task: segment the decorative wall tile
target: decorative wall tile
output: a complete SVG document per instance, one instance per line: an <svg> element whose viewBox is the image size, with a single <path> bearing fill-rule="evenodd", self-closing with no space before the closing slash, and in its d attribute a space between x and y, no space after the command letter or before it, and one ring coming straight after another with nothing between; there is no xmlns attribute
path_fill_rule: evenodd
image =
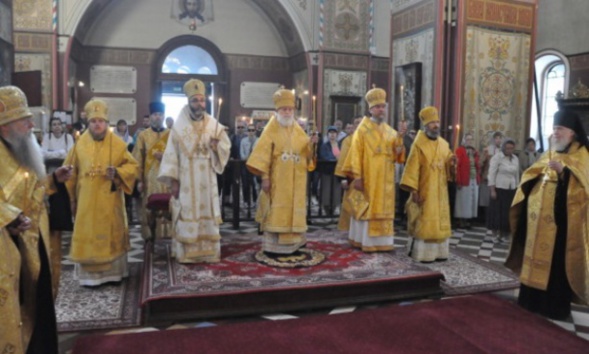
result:
<svg viewBox="0 0 589 354"><path fill-rule="evenodd" d="M40 70L42 73L42 103L44 107L52 107L52 101L51 97L52 87L51 62L51 54L42 54L38 53L34 54L24 53L15 53L15 72L33 71Z"/></svg>
<svg viewBox="0 0 589 354"><path fill-rule="evenodd" d="M14 26L14 30L41 31L52 32L52 0L14 0L13 4Z"/></svg>
<svg viewBox="0 0 589 354"><path fill-rule="evenodd" d="M371 17L370 10L371 0L347 0L329 1L324 1L324 17L323 49L329 50L330 49L360 52L368 52L370 48L370 35Z"/></svg>

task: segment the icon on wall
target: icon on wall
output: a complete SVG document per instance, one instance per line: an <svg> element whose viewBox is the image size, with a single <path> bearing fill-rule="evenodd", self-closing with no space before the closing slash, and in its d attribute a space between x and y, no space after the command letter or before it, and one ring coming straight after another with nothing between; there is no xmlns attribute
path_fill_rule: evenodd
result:
<svg viewBox="0 0 589 354"><path fill-rule="evenodd" d="M408 129L413 129L418 130L420 127L419 112L421 105L421 96L422 62L412 63L395 67L395 127L398 122L403 120L407 121L407 125Z"/></svg>

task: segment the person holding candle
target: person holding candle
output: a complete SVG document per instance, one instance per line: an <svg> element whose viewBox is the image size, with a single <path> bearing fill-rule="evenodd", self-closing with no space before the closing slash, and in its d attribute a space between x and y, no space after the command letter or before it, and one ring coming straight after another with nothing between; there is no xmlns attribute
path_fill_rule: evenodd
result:
<svg viewBox="0 0 589 354"><path fill-rule="evenodd" d="M408 217L408 231L412 239L409 246L409 254L414 260L422 262L445 261L449 256L449 239L452 235L450 215L450 206L448 192L448 182L454 178L454 170L456 163L456 159L449 146L448 142L440 136L440 121L437 109L431 105L422 109L419 114L423 129L418 132L408 157L399 187L412 193L406 205Z"/></svg>
<svg viewBox="0 0 589 354"><path fill-rule="evenodd" d="M403 143L403 136L406 130L406 124L400 123L399 133L386 123L387 101L386 93L383 89L374 87L366 93L365 98L369 106L370 117L364 117L353 135L350 148L343 166L342 171L352 182L347 196L352 216L350 220L349 241L352 246L360 249L365 252L389 251L394 248L395 187L395 163L403 163L405 159L405 149Z"/></svg>
<svg viewBox="0 0 589 354"><path fill-rule="evenodd" d="M550 153L544 154L530 167L524 172L510 209L510 222L513 240L505 265L519 275L521 283L518 298L518 304L528 310L556 320L570 319L571 302L587 305L589 301L589 231L587 224L589 217L589 142L579 115L572 111L564 109L557 112L554 116Z"/></svg>
<svg viewBox="0 0 589 354"><path fill-rule="evenodd" d="M306 244L305 232L307 228L306 215L306 199L308 167L313 158L313 147L318 141L316 134L310 138L296 122L294 115L295 107L295 97L291 90L281 88L274 93L273 100L276 111L276 115L270 119L247 161L246 165L249 171L254 174L262 177L262 190L260 194L256 216L256 221L260 223L260 229L263 233L263 250L268 256L287 255L296 254L298 250Z"/></svg>
<svg viewBox="0 0 589 354"><path fill-rule="evenodd" d="M0 329L0 348L7 352L16 353L58 353L57 331L54 304L54 300L57 293L58 279L54 273L56 265L52 257L52 243L50 239L48 216L45 204L45 196L56 191L56 186L71 177L71 168L67 166L58 167L52 174L46 175L41 149L32 133L34 125L31 111L28 106L26 96L18 87L12 86L0 87L0 158L2 165L0 172L0 310L2 318Z"/></svg>
<svg viewBox="0 0 589 354"><path fill-rule="evenodd" d="M118 282L128 276L127 253L130 247L129 240L129 232L124 204L124 193L130 194L133 190L134 184L138 174L138 163L127 149L127 144L116 136L108 127L108 107L103 100L91 100L84 106L89 122L88 130L80 136L75 148L71 150L63 165L70 165L74 167L73 177L66 184L70 198L71 207L75 220L70 253L70 258L75 264L74 276L82 286L97 286L107 282Z"/></svg>
<svg viewBox="0 0 589 354"><path fill-rule="evenodd" d="M207 96L204 83L196 79L191 79L184 84L184 92L189 103L183 107L171 131L160 167L158 181L165 183L170 188L172 195L171 206L173 234L172 245L172 253L179 263L213 263L221 261L219 225L222 223L217 182L217 174L222 174L229 158L231 144L225 129L215 118L206 113ZM215 112L219 113L220 105Z"/></svg>
<svg viewBox="0 0 589 354"><path fill-rule="evenodd" d="M151 235L149 225L156 223L156 220L151 220L151 214L147 209L147 204L149 196L153 194L169 193L169 189L167 185L157 181L161 162L167 143L169 135L169 131L164 127L163 122L165 110L165 105L160 102L152 102L149 104L150 116L150 127L139 134L135 145L132 154L139 164L139 175L137 183L137 189L141 193L142 201L139 210L143 237L147 239L164 237L167 233L167 228L165 222L157 226L155 235Z"/></svg>

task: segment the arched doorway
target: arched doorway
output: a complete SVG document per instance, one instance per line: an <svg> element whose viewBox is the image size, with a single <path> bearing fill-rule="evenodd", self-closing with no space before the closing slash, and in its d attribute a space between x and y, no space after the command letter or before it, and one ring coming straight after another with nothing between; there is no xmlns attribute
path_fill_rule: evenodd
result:
<svg viewBox="0 0 589 354"><path fill-rule="evenodd" d="M226 102L227 72L224 57L216 45L200 36L181 36L172 39L165 43L158 51L154 78L155 76L159 90L159 97L166 106L166 115L175 119L182 108L187 102L183 89L184 83L190 79L196 78L204 82L209 100L207 104L207 112L217 118L219 111L218 103L220 97ZM223 111L221 111L220 121L225 123Z"/></svg>

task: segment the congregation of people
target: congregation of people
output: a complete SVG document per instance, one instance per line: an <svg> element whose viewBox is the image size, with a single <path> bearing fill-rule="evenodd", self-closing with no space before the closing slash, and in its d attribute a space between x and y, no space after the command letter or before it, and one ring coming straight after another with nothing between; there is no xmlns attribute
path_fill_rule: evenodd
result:
<svg viewBox="0 0 589 354"><path fill-rule="evenodd" d="M130 249L129 213L136 213L146 242L171 237L173 259L180 263L221 263L221 239L222 209L238 194L244 208L255 210L255 220L259 223L261 248L269 258L297 254L307 244L308 208L320 209L329 218L338 218L338 229L346 234L351 246L365 252L395 252L395 231L406 227L410 240L406 250L413 261L425 263L448 261L453 230L483 225L492 232L494 243L511 243L507 266L521 275L520 306L556 319L570 314L571 301L589 301L589 228L575 226L589 217L589 142L576 113L562 110L556 114L550 150L543 154L537 151L534 139L528 139L523 146L499 132L491 132L490 144L477 148L474 134L466 131L459 146L452 146L442 136L441 121L437 107L427 106L419 112L418 125L409 127L403 119L394 127L387 122L387 92L375 86L365 94L368 115L332 121L322 136L305 121L297 120L294 92L281 88L271 97L276 111L267 122L236 121L233 134L207 111L207 98L204 82L191 78L183 87L187 102L177 117L165 118L166 107L160 102L152 102L138 129L132 135L126 120L120 119L111 130L108 104L97 99L87 102L77 124L68 127L58 118L52 118L40 145L34 140L32 115L23 92L15 86L0 87L0 155L5 165L0 177L2 259L0 263L0 297L4 323L0 335L0 349L7 348L17 353L57 353L54 301L59 287L63 231L72 231L69 257L76 267L74 275L81 286L96 287L106 283L119 283L129 276L127 253ZM162 202L169 207L168 217L150 212L151 205ZM129 207L132 194L137 195L137 211ZM241 183L232 183L237 175Z"/></svg>

